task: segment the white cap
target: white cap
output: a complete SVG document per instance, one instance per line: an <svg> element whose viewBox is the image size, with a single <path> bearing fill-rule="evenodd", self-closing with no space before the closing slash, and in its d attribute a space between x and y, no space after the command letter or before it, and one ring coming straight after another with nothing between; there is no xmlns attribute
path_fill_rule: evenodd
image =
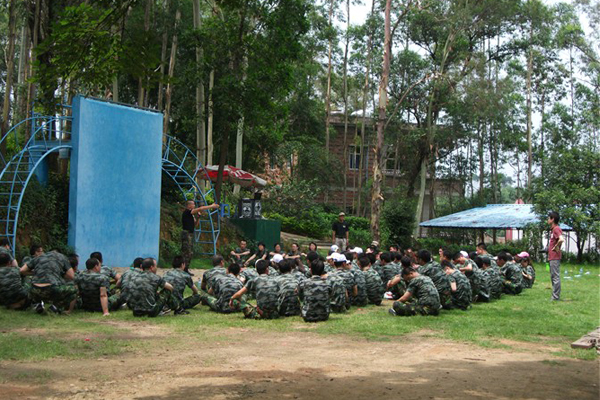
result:
<svg viewBox="0 0 600 400"><path fill-rule="evenodd" d="M271 260L272 261L275 263L278 263L282 261L283 260L283 256L280 254L274 254Z"/></svg>
<svg viewBox="0 0 600 400"><path fill-rule="evenodd" d="M346 258L344 254L337 253L333 253L332 256L334 262L342 262L346 263L348 261Z"/></svg>
<svg viewBox="0 0 600 400"><path fill-rule="evenodd" d="M363 249L359 247L354 247L353 250L353 252L357 254L361 254L363 253Z"/></svg>
<svg viewBox="0 0 600 400"><path fill-rule="evenodd" d="M332 252L338 252L339 248L338 246L334 244L335 245L332 245L330 249L331 249Z"/></svg>
<svg viewBox="0 0 600 400"><path fill-rule="evenodd" d="M464 251L460 251L460 253L463 257L468 258L469 258L469 256L467 252L463 250Z"/></svg>

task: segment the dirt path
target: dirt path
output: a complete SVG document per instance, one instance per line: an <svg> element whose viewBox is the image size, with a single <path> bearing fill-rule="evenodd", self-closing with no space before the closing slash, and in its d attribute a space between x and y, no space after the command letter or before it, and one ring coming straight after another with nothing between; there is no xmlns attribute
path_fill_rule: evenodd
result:
<svg viewBox="0 0 600 400"><path fill-rule="evenodd" d="M141 353L91 360L52 360L38 363L16 362L0 362L0 375L5 383L0 385L0 398L109 399L188 399L192 398L213 399L390 399L394 398L421 399L447 399L451 398L598 399L599 362L550 357L547 352L519 349L515 352L477 347L434 338L429 335L415 335L388 342L370 342L366 340L295 332L280 334L259 332L251 329L229 328L208 342L188 337L187 350L149 347ZM157 335L156 326L150 327L141 324L135 327L135 334L143 338L148 334Z"/></svg>

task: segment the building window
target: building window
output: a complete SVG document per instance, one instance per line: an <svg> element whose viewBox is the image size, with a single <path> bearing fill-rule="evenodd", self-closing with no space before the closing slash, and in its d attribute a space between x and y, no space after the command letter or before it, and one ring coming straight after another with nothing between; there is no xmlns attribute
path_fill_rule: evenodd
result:
<svg viewBox="0 0 600 400"><path fill-rule="evenodd" d="M360 146L356 146L352 145L350 146L349 147L349 169L352 170L358 170L360 166L361 150Z"/></svg>

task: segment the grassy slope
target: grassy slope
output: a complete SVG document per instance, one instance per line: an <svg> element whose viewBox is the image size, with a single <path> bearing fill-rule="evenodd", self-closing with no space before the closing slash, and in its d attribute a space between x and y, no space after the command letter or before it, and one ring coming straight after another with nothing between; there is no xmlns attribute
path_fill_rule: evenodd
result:
<svg viewBox="0 0 600 400"><path fill-rule="evenodd" d="M177 340L185 344L189 338L197 340L215 340L223 335L223 330L230 327L251 328L249 335L261 330L285 333L291 330L298 332L314 332L325 335L347 335L376 340L392 340L408 333L426 330L429 335L469 342L488 347L510 347L504 340L544 343L561 350L556 354L577 358L595 359L596 351L570 350L570 343L600 325L599 314L600 298L599 267L584 267L592 273L572 280L563 280L563 302L554 303L549 301L551 291L548 272L541 266L537 266L538 277L535 287L516 297L505 296L499 301L488 304L477 304L469 311L443 311L439 317L394 318L387 314L387 307L370 307L355 309L344 315L333 314L327 323L306 324L298 317L269 321L245 321L241 314L218 315L208 311L206 307L198 307L189 315L181 317L168 316L154 319L136 319L127 311L114 312L108 319L119 323L108 325L102 315L78 312L68 317L39 316L29 312L16 312L0 309L0 359L45 359L55 357L90 358L140 349L148 343L126 335L129 330L128 321L158 326L166 332L171 347ZM566 266L572 277L580 267ZM166 339L158 339L159 344Z"/></svg>

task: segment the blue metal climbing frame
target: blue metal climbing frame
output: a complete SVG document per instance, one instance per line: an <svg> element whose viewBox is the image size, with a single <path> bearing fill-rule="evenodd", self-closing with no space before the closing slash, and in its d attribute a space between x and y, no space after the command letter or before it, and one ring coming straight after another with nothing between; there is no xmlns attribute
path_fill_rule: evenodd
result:
<svg viewBox="0 0 600 400"><path fill-rule="evenodd" d="M31 117L24 120L12 127L0 141L6 148L5 154L0 154L0 230L0 238L8 238L14 256L16 245L16 239L19 213L26 188L37 168L47 156L62 149L71 149L70 132L72 118L68 116L46 116L34 113ZM191 150L175 138L165 135L163 146L162 169L176 184L184 199L194 200L198 206L206 205L214 196L214 190L207 176L200 175L206 173ZM221 218L227 211L226 206L220 209L212 210L202 214L195 232L195 241L202 245L201 254L216 254L216 245L220 232ZM200 179L205 180L204 186L198 183Z"/></svg>

